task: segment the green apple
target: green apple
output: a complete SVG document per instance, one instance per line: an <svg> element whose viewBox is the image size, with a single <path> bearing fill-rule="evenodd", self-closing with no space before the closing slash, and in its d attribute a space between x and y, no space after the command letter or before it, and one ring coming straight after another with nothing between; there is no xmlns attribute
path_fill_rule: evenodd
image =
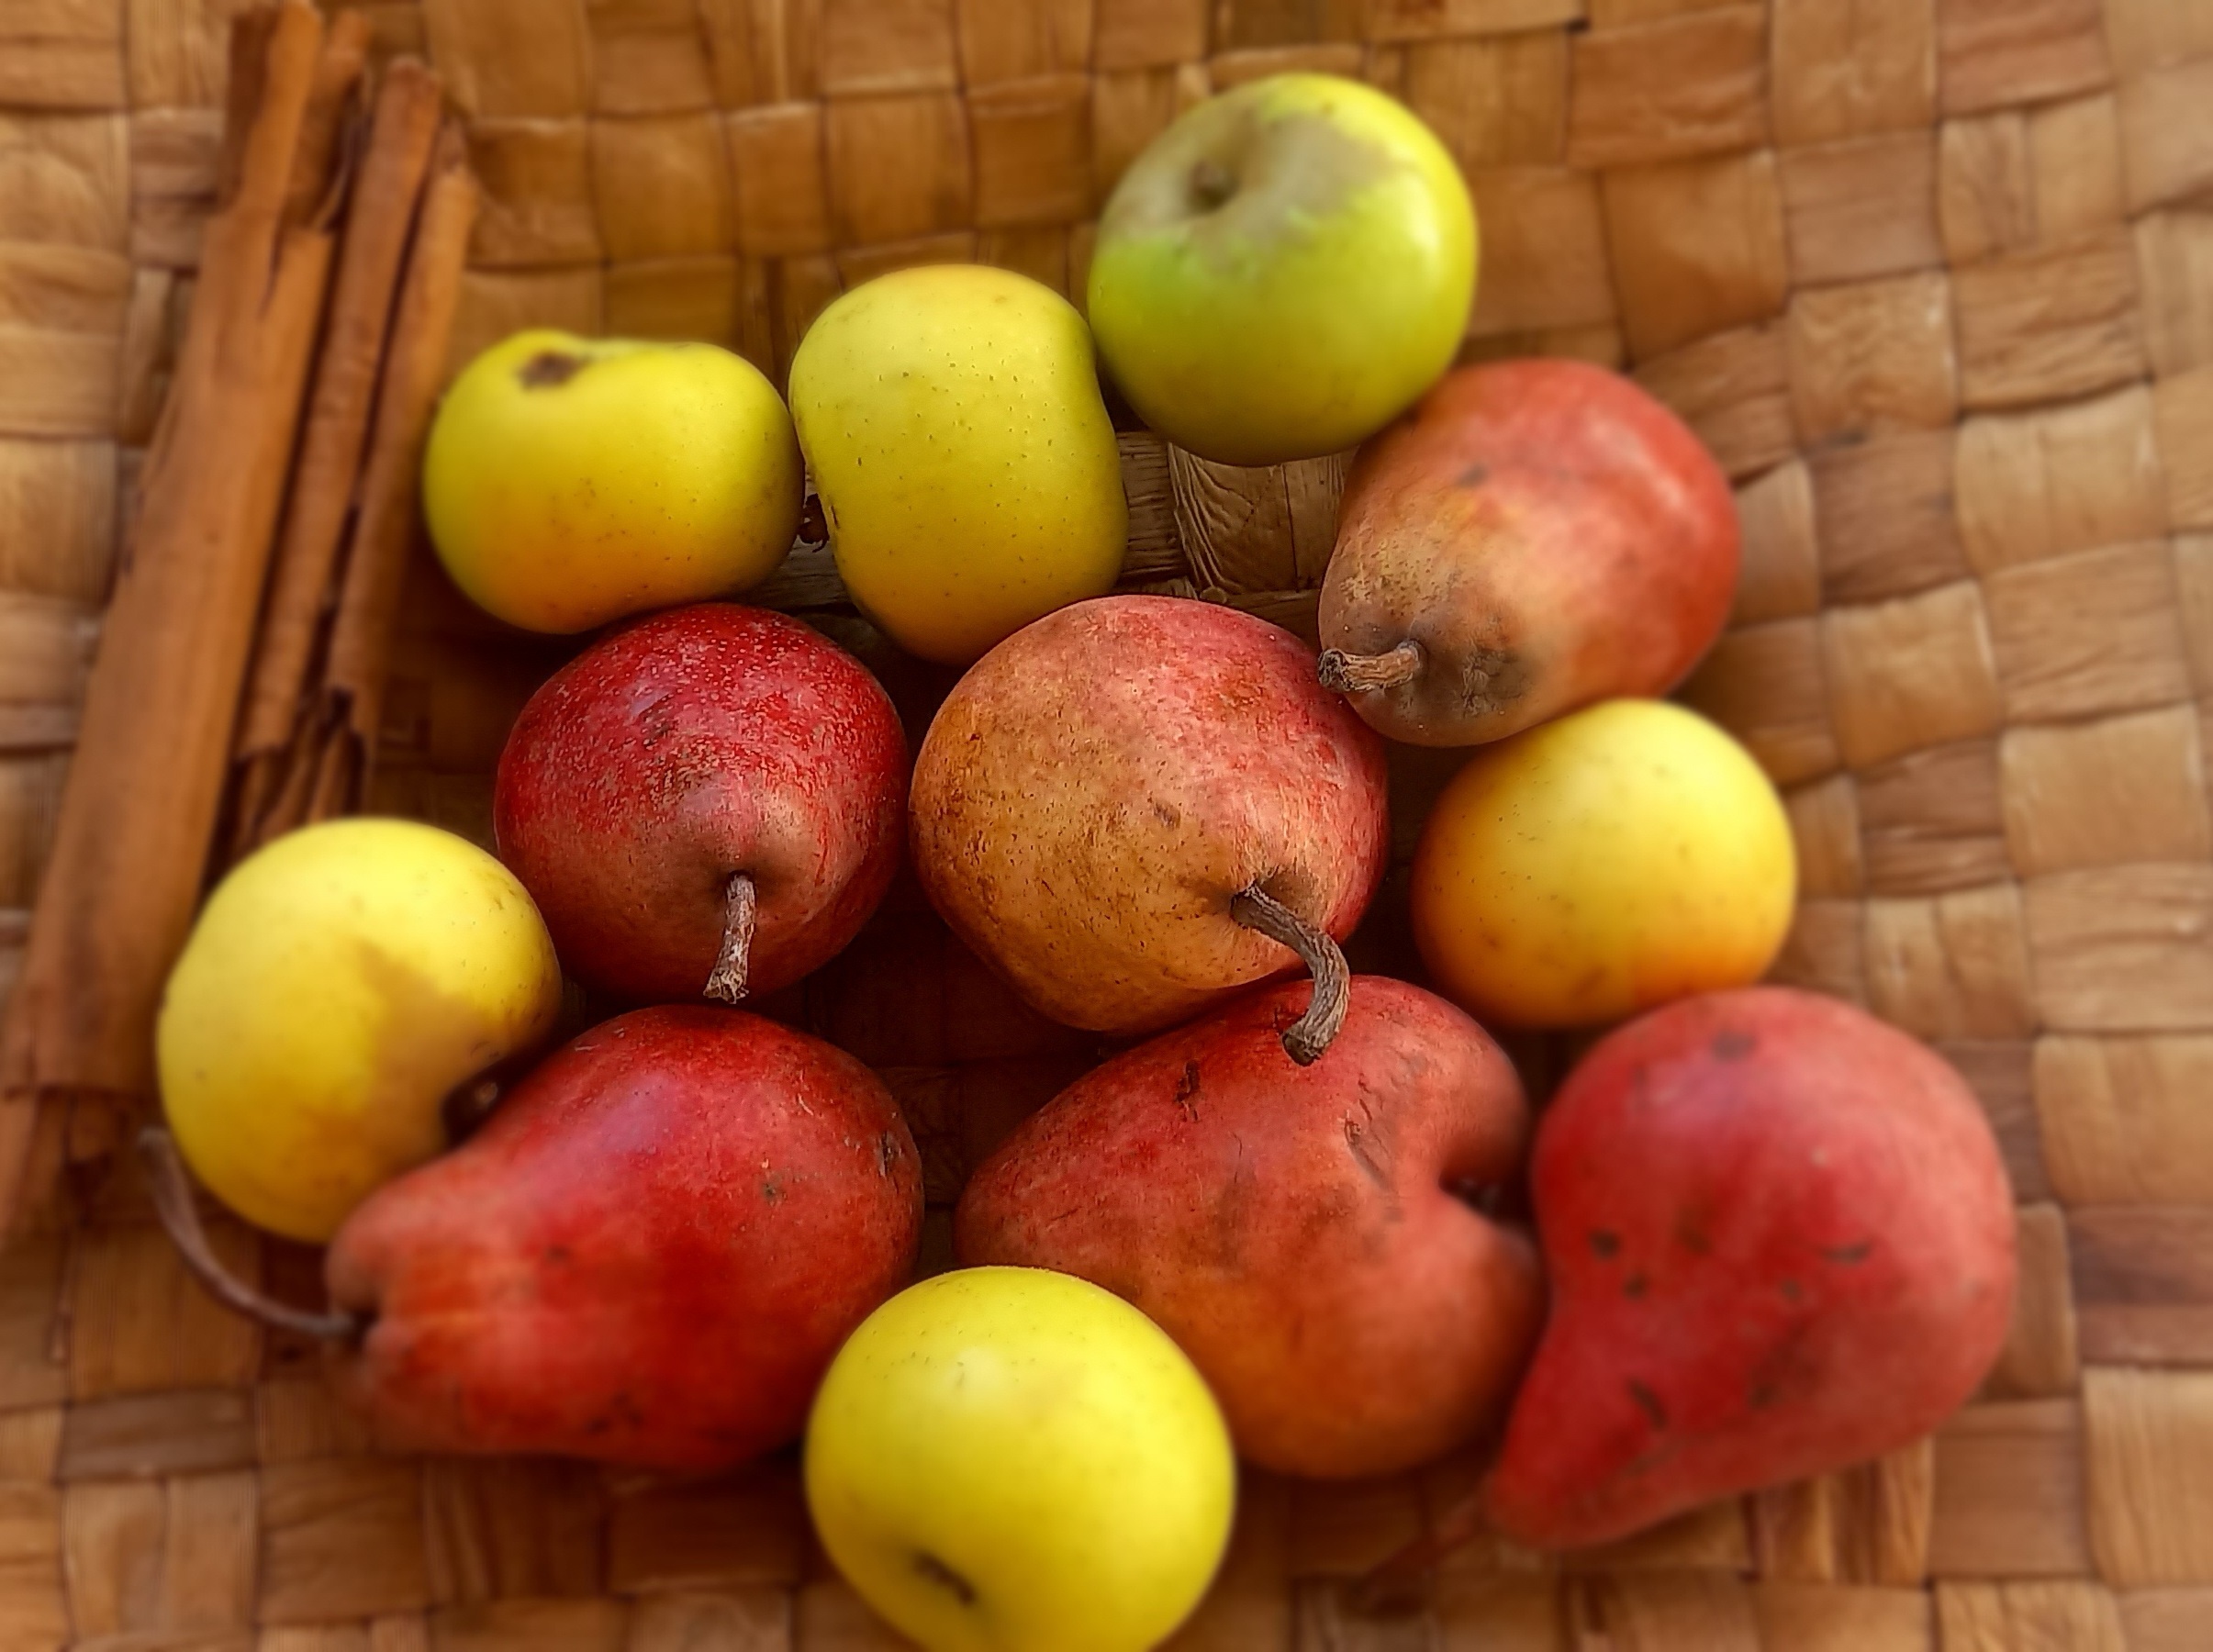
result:
<svg viewBox="0 0 2213 1652"><path fill-rule="evenodd" d="M889 1300L854 1333L832 1365L814 1404L806 1438L804 1473L809 1505L830 1558L880 1615L931 1652L1142 1652L1169 1635L1203 1596L1227 1541L1235 1502L1235 1462L1224 1418L1196 1369L1162 1331L1120 1298L1075 1277L1023 1267L983 1267L937 1276Z"/></svg>
<svg viewBox="0 0 2213 1652"><path fill-rule="evenodd" d="M589 339L541 329L517 333L477 355L447 390L428 439L422 478L424 514L439 556L459 588L495 617L528 630L555 633L585 631L627 614L738 592L767 577L791 549L804 497L801 464L791 419L775 387L743 359L710 344Z"/></svg>
<svg viewBox="0 0 2213 1652"><path fill-rule="evenodd" d="M1041 284L1010 272L976 265L937 265L898 271L867 282L834 301L813 323L792 360L789 394L798 433L823 507L836 565L855 602L904 650L937 663L963 665L1045 612L1110 590L1122 566L1128 526L1116 439L1098 383L1090 337L1074 307Z"/></svg>
<svg viewBox="0 0 2213 1652"><path fill-rule="evenodd" d="M1412 404L1453 362L1473 303L1478 242L1474 207L1451 155L1411 110L1367 84L1320 73L1285 73L1248 84L1191 109L1165 130L1127 169L1102 212L1088 285L1089 318L1106 366L1137 413L1173 442L1212 461L1255 466L1333 452L1361 441Z"/></svg>
<svg viewBox="0 0 2213 1652"><path fill-rule="evenodd" d="M447 1146L443 1105L450 1092L490 1066L531 1049L552 1030L563 992L553 943L528 892L497 859L462 838L420 822L363 818L312 826L278 838L236 865L211 894L168 980L155 1031L158 1075L166 1116L185 1162L218 1200L252 1222L295 1240L324 1242L368 1193Z"/></svg>

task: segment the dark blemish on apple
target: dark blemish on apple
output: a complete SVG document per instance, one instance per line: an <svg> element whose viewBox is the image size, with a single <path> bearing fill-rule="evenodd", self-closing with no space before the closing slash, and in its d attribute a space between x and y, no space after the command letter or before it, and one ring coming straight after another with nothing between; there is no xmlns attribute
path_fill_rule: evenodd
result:
<svg viewBox="0 0 2213 1652"><path fill-rule="evenodd" d="M1687 1216L1679 1219L1675 1228L1674 1236L1678 1244L1693 1255L1703 1256L1712 1253L1712 1240L1694 1220Z"/></svg>
<svg viewBox="0 0 2213 1652"><path fill-rule="evenodd" d="M1723 1061L1737 1061L1744 1058L1756 1049L1758 1041L1753 1035L1736 1030L1724 1030L1714 1036L1709 1046L1714 1057Z"/></svg>
<svg viewBox="0 0 2213 1652"><path fill-rule="evenodd" d="M1800 1283L1793 1278L1781 1281L1780 1291L1785 1301L1794 1304L1802 1302L1804 1299L1804 1291Z"/></svg>
<svg viewBox="0 0 2213 1652"><path fill-rule="evenodd" d="M1754 1412L1763 1411L1772 1405L1780 1395L1773 1385L1762 1382L1753 1386L1748 1396L1748 1406Z"/></svg>
<svg viewBox="0 0 2213 1652"><path fill-rule="evenodd" d="M1459 473L1456 479L1457 486L1466 487L1478 487L1487 481L1490 474L1488 466L1479 462L1471 463Z"/></svg>
<svg viewBox="0 0 2213 1652"><path fill-rule="evenodd" d="M916 1550L912 1557L912 1564L917 1573L931 1582L949 1591L965 1606L973 1605L978 1597L976 1589L967 1579L927 1550Z"/></svg>
<svg viewBox="0 0 2213 1652"><path fill-rule="evenodd" d="M1873 1241L1870 1239L1845 1245L1824 1247L1820 1253L1826 1261L1840 1266L1856 1266L1865 1261L1872 1252Z"/></svg>
<svg viewBox="0 0 2213 1652"><path fill-rule="evenodd" d="M1655 1430L1666 1430L1670 1424L1666 1407L1654 1390L1645 1384L1634 1379L1628 1379L1626 1383L1626 1390L1633 1400L1645 1413Z"/></svg>
<svg viewBox="0 0 2213 1652"><path fill-rule="evenodd" d="M575 353L554 351L545 351L534 355L517 371L518 381L527 388L553 387L565 384L589 364L587 359Z"/></svg>
<svg viewBox="0 0 2213 1652"><path fill-rule="evenodd" d="M877 1153L879 1176L889 1180L892 1168L900 1156L899 1145L893 1133L888 1131L879 1133L877 1143Z"/></svg>
<svg viewBox="0 0 2213 1652"><path fill-rule="evenodd" d="M771 1173L761 1183L761 1195L765 1202L772 1206L780 1202L786 1195L779 1174Z"/></svg>
<svg viewBox="0 0 2213 1652"><path fill-rule="evenodd" d="M1196 1061L1187 1061L1175 1090L1173 1099L1190 1121L1196 1122L1198 1114L1195 1099L1201 1088L1201 1070Z"/></svg>
<svg viewBox="0 0 2213 1652"><path fill-rule="evenodd" d="M1646 1296L1649 1287L1647 1276L1640 1271L1631 1274L1624 1283L1622 1295L1628 1300L1641 1300Z"/></svg>
<svg viewBox="0 0 2213 1652"><path fill-rule="evenodd" d="M544 1259L548 1264L565 1265L573 1261L573 1254L567 1246L556 1244L547 1246L543 1253Z"/></svg>
<svg viewBox="0 0 2213 1652"><path fill-rule="evenodd" d="M1609 1259L1618 1255L1621 1248L1621 1242L1618 1235L1609 1231L1593 1229L1588 1235L1590 1247L1593 1255L1602 1259Z"/></svg>

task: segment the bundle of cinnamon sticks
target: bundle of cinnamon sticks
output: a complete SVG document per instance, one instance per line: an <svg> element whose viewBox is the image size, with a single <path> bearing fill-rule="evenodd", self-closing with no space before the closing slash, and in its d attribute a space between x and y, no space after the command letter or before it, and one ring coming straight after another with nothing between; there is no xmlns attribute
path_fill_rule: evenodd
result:
<svg viewBox="0 0 2213 1652"><path fill-rule="evenodd" d="M18 981L0 1028L0 1232L43 1204L62 1164L104 1156L153 1091L152 1028L163 984L211 876L277 832L356 806L370 759L408 546L416 530L418 459L441 384L476 198L458 125L444 115L436 77L417 61L398 61L368 86L366 26L357 12L325 22L306 0L287 0L242 14L232 29L223 175L173 385L148 457Z"/></svg>

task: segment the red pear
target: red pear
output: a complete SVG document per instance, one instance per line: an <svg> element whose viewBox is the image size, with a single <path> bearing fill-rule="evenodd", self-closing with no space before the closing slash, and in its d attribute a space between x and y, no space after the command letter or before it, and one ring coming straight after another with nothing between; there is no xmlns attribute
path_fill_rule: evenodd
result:
<svg viewBox="0 0 2213 1652"><path fill-rule="evenodd" d="M1732 493L1716 463L1676 416L1628 379L1582 363L1534 359L1464 368L1448 374L1409 414L1362 446L1347 478L1319 612L1322 678L1384 735L1412 743L1447 747L1498 740L1604 698L1661 696L1682 679L1719 633L1731 606L1738 571L1739 536Z"/></svg>
<svg viewBox="0 0 2213 1652"><path fill-rule="evenodd" d="M1532 1163L1532 1193L1552 1289L1550 1317L1483 1497L1492 1524L1514 1540L1551 1549L1618 1538L1708 1501L1832 1470L1899 1447L1929 1432L1974 1392L2006 1337L2015 1280L2014 1214L1997 1148L1975 1097L1954 1071L1925 1046L1844 1003L1792 989L1754 988L1687 999L1635 1021L1594 1045L1547 1109Z"/></svg>
<svg viewBox="0 0 2213 1652"><path fill-rule="evenodd" d="M1043 1012L1078 1027L1123 1033L1149 1032L1187 1018L1235 989L1305 963L1322 982L1309 1014L1285 1034L1296 1059L1312 1059L1343 1012L1344 965L1335 942L1351 932L1376 890L1388 851L1381 742L1313 679L1313 654L1287 631L1226 606L1160 597L1122 596L1079 603L1038 620L992 649L953 689L923 741L914 776L911 843L926 894L956 933Z"/></svg>
<svg viewBox="0 0 2213 1652"><path fill-rule="evenodd" d="M780 613L712 603L653 615L596 643L542 685L520 716L499 761L493 810L498 852L536 899L564 964L587 983L626 1000L740 999L788 984L824 963L850 941L884 895L897 868L907 765L905 741L889 697L862 665L811 629Z"/></svg>
<svg viewBox="0 0 2213 1652"><path fill-rule="evenodd" d="M956 1247L963 1263L1034 1265L1079 1275L1123 1296L1159 1323L1192 1358L1221 1401L1243 1455L1279 1472L1336 1477L1392 1473L1459 1446L1502 1413L1542 1321L1543 1288L1532 1243L1471 1207L1465 1195L1515 1170L1528 1119L1513 1066L1477 1024L1444 1000L1396 980L1361 976L1353 980L1343 1029L1321 1058L1302 1069L1286 1057L1278 1035L1304 1008L1310 988L1301 982L1262 989L1111 1061L1068 1088L1016 1132L972 1178L956 1214Z"/></svg>
<svg viewBox="0 0 2213 1652"><path fill-rule="evenodd" d="M393 1441L431 1451L552 1453L676 1470L734 1466L797 1435L818 1379L848 1332L910 1277L923 1202L915 1147L891 1097L867 1068L828 1044L754 1015L702 1006L641 1010L593 1028L529 1073L461 1148L380 1189L336 1235L325 1268L333 1308L363 1327L339 1359L338 1386Z"/></svg>

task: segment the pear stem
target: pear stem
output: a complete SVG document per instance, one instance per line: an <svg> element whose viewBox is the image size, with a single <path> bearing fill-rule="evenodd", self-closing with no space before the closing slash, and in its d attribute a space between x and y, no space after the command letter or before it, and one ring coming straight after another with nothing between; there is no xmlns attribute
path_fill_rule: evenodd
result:
<svg viewBox="0 0 2213 1652"><path fill-rule="evenodd" d="M705 996L734 1006L748 994L749 954L755 932L757 914L757 896L752 878L740 871L730 876L725 890L724 922L720 953L704 988Z"/></svg>
<svg viewBox="0 0 2213 1652"><path fill-rule="evenodd" d="M262 1293L230 1273L212 1249L199 1218L187 1174L172 1135L160 1126L148 1126L138 1136L139 1154L161 1222L188 1269L217 1300L233 1311L270 1327L325 1340L354 1341L364 1332L366 1321L340 1312L315 1313L291 1307Z"/></svg>
<svg viewBox="0 0 2213 1652"><path fill-rule="evenodd" d="M1411 681L1421 672L1425 655L1419 643L1409 638L1386 653L1374 655L1353 653L1335 649L1324 650L1317 660L1317 677L1322 686L1341 695L1391 689Z"/></svg>
<svg viewBox="0 0 2213 1652"><path fill-rule="evenodd" d="M1230 914L1235 922L1280 943L1297 954L1312 977L1313 988L1307 1010L1280 1032L1280 1040L1287 1055L1300 1066L1310 1066L1324 1053L1342 1028L1348 1008L1350 973L1347 961L1335 940L1255 885L1231 897Z"/></svg>
<svg viewBox="0 0 2213 1652"><path fill-rule="evenodd" d="M1487 1528L1481 1487L1465 1494L1429 1524L1427 1529L1373 1567L1356 1585L1356 1600L1362 1608L1374 1613L1405 1611L1418 1604L1435 1570L1451 1553L1473 1541Z"/></svg>

